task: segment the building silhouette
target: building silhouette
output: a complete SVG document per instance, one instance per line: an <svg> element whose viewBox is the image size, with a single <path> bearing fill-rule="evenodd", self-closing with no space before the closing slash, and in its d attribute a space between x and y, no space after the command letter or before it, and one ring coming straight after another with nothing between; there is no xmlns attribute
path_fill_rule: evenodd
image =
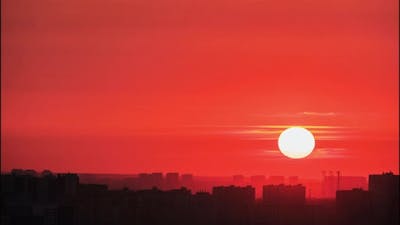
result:
<svg viewBox="0 0 400 225"><path fill-rule="evenodd" d="M215 219L217 224L252 224L252 213L255 201L255 190L252 186L241 187L235 186L222 186L214 187L212 191L212 195L214 198L216 210L216 217Z"/></svg>
<svg viewBox="0 0 400 225"><path fill-rule="evenodd" d="M226 204L238 204L243 205L241 204L249 205L255 202L255 189L251 186L241 187L230 185L232 186L222 186L214 187L212 191L212 195L215 197L216 201L228 203Z"/></svg>
<svg viewBox="0 0 400 225"><path fill-rule="evenodd" d="M160 189L162 189L164 184L163 174L159 172L154 172L156 173L151 173L150 176L150 182L152 187L156 187Z"/></svg>
<svg viewBox="0 0 400 225"><path fill-rule="evenodd" d="M370 192L360 189L354 189L350 190L340 190L336 192L336 203L337 213L340 224L355 224L353 225L362 224L368 224L370 219L368 216L371 212L371 199Z"/></svg>
<svg viewBox="0 0 400 225"><path fill-rule="evenodd" d="M399 224L399 175L395 175L390 172L389 173L375 174L369 175L369 191L371 195L372 213L375 224L383 223L384 224Z"/></svg>
<svg viewBox="0 0 400 225"><path fill-rule="evenodd" d="M265 185L266 181L266 177L263 175L253 175L255 176L250 176L250 183L254 188L255 186L256 193L256 197L258 197L258 198L262 196L262 186Z"/></svg>
<svg viewBox="0 0 400 225"><path fill-rule="evenodd" d="M305 206L305 196L306 190L304 186L300 185L288 185L281 184L277 185L263 185L263 196L262 203L258 208L257 216L257 220L262 224L308 224L312 221L308 218L311 218Z"/></svg>
<svg viewBox="0 0 400 225"><path fill-rule="evenodd" d="M111 189L105 184L93 183L80 183L79 175L70 173L62 174L54 174L49 171L40 173L30 170L14 170L10 173L1 175L1 224L8 225L119 225L184 225L188 224L199 225L304 225L322 224L327 225L391 225L398 224L398 182L399 176L389 173L371 175L369 181L369 190L360 189L340 190L336 191L336 199L306 199L306 189L302 184L294 185L263 185L263 196L262 200L256 200L255 190L254 186L236 186L230 185L213 187L211 193L205 191L194 193L188 188L163 189L145 184L143 189L131 189L127 188ZM162 173L144 173L134 178L139 182L147 181L151 184L159 183ZM169 176L170 184L177 185L177 173L173 173ZM192 176L181 176L182 183L190 183Z"/></svg>
<svg viewBox="0 0 400 225"><path fill-rule="evenodd" d="M300 185L285 185L281 184L279 185L267 185L263 186L263 202L268 205L304 205L305 203L306 189L304 186Z"/></svg>
<svg viewBox="0 0 400 225"><path fill-rule="evenodd" d="M57 182L59 190L59 194L62 195L69 196L73 196L77 194L77 191L79 182L79 178L77 174L74 174L68 173L66 174L58 174L57 177Z"/></svg>
<svg viewBox="0 0 400 225"><path fill-rule="evenodd" d="M191 174L182 174L181 177L181 185L190 189L193 189L194 185L193 175Z"/></svg>
<svg viewBox="0 0 400 225"><path fill-rule="evenodd" d="M180 186L179 179L179 173L167 173L166 176L165 180L166 184L165 182L165 187L167 190L171 189L175 189L179 187Z"/></svg>

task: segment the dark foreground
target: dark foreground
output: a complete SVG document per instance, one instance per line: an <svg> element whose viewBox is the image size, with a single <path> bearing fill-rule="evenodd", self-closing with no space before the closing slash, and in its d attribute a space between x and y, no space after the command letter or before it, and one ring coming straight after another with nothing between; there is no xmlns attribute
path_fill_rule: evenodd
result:
<svg viewBox="0 0 400 225"><path fill-rule="evenodd" d="M108 190L107 185L95 184L79 184L79 177L75 174L59 174L43 173L39 176L24 172L24 173L1 174L2 196L1 224L6 225L24 224L53 225L59 224L68 225L80 224L85 225L162 225L196 225L200 224L209 225L288 225L292 224L301 225L319 224L324 225L367 225L371 224L395 225L399 224L399 176L391 174L369 175L369 191L358 189L337 192L336 199L307 201L305 197L305 187L301 185L267 185L263 187L263 200L255 200L255 189L250 186L243 187L227 186L214 187L212 193L202 192L193 193L185 188L169 190L160 190L156 188L145 190Z"/></svg>

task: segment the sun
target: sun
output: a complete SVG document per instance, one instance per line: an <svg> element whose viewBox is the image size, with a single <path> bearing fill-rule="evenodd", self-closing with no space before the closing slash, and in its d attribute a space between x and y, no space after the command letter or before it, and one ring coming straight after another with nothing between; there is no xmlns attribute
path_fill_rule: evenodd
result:
<svg viewBox="0 0 400 225"><path fill-rule="evenodd" d="M282 132L279 137L278 141L278 145L281 152L286 156L293 159L298 159L307 157L313 150L315 146L315 141L314 137L312 133L306 129L302 127L290 127Z"/></svg>

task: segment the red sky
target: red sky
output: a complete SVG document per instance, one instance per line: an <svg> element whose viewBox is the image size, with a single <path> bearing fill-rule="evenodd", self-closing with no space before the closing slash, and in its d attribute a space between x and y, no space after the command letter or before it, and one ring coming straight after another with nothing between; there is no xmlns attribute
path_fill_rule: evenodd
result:
<svg viewBox="0 0 400 225"><path fill-rule="evenodd" d="M343 175L364 175L390 170L398 173L399 154L398 129L399 100L398 1L358 0L299 1L225 0L122 0L44 1L14 0L2 1L1 42L1 130L2 134L1 171L7 171L13 168L49 169L57 171L112 173L126 173L166 171L188 172L204 175L221 175L244 174L319 176L322 170L341 170ZM282 130L293 125L309 127L316 137L316 148L309 158L297 160L286 158L278 151L277 138Z"/></svg>

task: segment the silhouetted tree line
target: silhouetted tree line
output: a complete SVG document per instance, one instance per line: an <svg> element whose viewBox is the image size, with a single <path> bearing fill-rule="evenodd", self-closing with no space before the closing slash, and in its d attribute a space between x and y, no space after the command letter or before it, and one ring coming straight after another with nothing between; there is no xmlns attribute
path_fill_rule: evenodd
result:
<svg viewBox="0 0 400 225"><path fill-rule="evenodd" d="M96 184L79 184L79 177L75 174L53 174L48 170L39 175L29 170L14 170L11 174L1 174L1 191L2 195L1 224L73 225L77 224L88 225L184 225L262 225L317 224L336 225L378 224L397 225L399 221L399 176L389 173L378 175L369 175L369 191L358 189L337 192L336 200L323 200L305 201L305 187L301 185L264 185L263 190L263 200L255 200L255 189L250 186L241 187L235 186L221 186L213 188L212 193L204 192L191 193L187 188L167 190L160 190L156 188L144 190L130 190L126 188L121 190L109 190L106 185Z"/></svg>

